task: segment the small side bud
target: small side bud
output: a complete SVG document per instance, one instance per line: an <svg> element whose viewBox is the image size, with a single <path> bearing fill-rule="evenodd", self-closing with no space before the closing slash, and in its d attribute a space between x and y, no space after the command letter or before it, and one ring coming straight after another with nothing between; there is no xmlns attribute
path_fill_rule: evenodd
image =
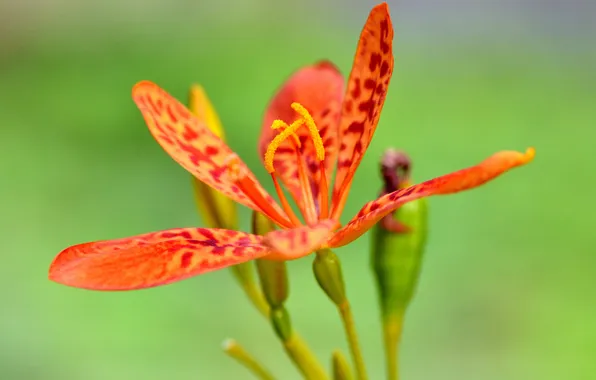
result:
<svg viewBox="0 0 596 380"><path fill-rule="evenodd" d="M286 262L263 259L259 259L256 263L259 277L261 281L261 287L267 301L272 308L280 306L288 299L289 287L288 280Z"/></svg>
<svg viewBox="0 0 596 380"><path fill-rule="evenodd" d="M353 380L353 375L349 364L343 354L339 350L335 350L332 355L332 364L333 380Z"/></svg>
<svg viewBox="0 0 596 380"><path fill-rule="evenodd" d="M281 306L276 308L272 308L270 314L270 319L275 331L277 336L283 341L289 340L292 334L292 329L290 317L285 307Z"/></svg>
<svg viewBox="0 0 596 380"><path fill-rule="evenodd" d="M271 308L275 308L281 306L287 300L289 292L289 285L286 262L282 261L278 261L263 259L257 259L256 263L262 291L267 301ZM274 230L275 228L272 222L262 214L257 212L253 212L253 218L252 222L254 234L263 235Z"/></svg>
<svg viewBox="0 0 596 380"><path fill-rule="evenodd" d="M313 263L313 271L316 279L319 285L331 300L338 306L342 305L346 302L345 285L343 279L340 262L335 253L327 249L319 250Z"/></svg>

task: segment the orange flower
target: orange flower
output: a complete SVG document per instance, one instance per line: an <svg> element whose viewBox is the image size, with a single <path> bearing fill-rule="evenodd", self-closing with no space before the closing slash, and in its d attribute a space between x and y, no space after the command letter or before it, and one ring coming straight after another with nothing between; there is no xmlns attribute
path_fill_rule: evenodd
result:
<svg viewBox="0 0 596 380"><path fill-rule="evenodd" d="M362 31L345 94L343 77L330 62L323 62L298 70L280 89L268 107L258 148L275 185L281 206L266 192L249 169L227 145L207 128L205 121L197 119L187 108L153 83L144 81L134 86L132 94L153 136L170 156L198 179L239 203L264 214L281 228L262 236L222 229L184 228L154 232L121 239L84 243L67 248L56 257L50 268L49 279L74 287L101 290L129 290L161 285L262 257L281 260L297 259L319 249L343 246L358 238L382 218L405 203L422 197L459 192L479 186L512 168L529 162L535 154L531 148L524 154L511 151L499 152L475 166L465 169L390 193L366 204L350 222L341 227L339 222L356 170L374 134L384 102L394 63L392 51L393 30L387 6L384 2L372 10ZM297 204L305 223L293 212L281 188L281 183L285 186ZM334 166L338 168L333 186L329 186Z"/></svg>

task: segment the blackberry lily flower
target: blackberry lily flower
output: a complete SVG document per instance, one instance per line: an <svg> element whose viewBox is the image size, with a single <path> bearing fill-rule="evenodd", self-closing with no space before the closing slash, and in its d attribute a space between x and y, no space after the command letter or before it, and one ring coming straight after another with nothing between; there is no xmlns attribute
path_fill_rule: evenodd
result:
<svg viewBox="0 0 596 380"><path fill-rule="evenodd" d="M344 246L359 237L385 216L405 203L422 197L459 192L479 186L512 168L528 163L535 156L532 147L524 154L512 151L498 152L477 165L384 195L368 203L343 227L339 221L356 171L376 129L392 73L394 62L392 51L393 30L387 4L383 3L373 8L362 31L345 93L342 75L330 62L323 62L303 68L291 76L274 97L267 110L258 148L276 189L280 205L267 193L250 170L231 149L184 106L155 84L144 80L133 87L132 95L155 139L171 157L198 179L239 203L265 215L280 228L263 236L225 229L180 228L148 233L120 239L91 242L72 246L60 252L51 265L49 273L50 279L69 286L98 290L130 290L163 285L258 258L289 260L300 258L320 249ZM283 183L303 216L304 224L293 211L282 189ZM335 183L329 186L336 165Z"/></svg>

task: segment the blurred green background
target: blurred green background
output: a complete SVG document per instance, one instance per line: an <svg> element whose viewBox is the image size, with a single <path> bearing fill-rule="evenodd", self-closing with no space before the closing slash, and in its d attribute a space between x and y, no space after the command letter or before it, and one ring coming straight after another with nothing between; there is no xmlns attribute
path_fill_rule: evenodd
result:
<svg viewBox="0 0 596 380"><path fill-rule="evenodd" d="M0 379L122 380L127 379L243 379L251 376L219 351L222 339L233 336L263 360L280 379L299 379L268 326L244 299L228 271L216 272L162 288L126 293L97 293L64 287L47 281L47 268L58 251L78 242L119 237L171 227L201 225L192 200L189 176L152 140L129 94L134 82L151 79L183 100L192 81L204 84L228 131L229 143L266 183L270 184L255 152L263 108L279 84L297 67L328 57L347 75L358 36L373 1L307 1L288 3L270 0L232 1L108 1L100 3L31 0L20 2L0 1L0 104L2 231L1 250ZM592 1L549 2L441 1L390 1L397 37L395 43L397 65L378 130L357 175L345 215L346 219L379 192L377 160L389 145L407 150L414 161L414 178L420 181L470 165L499 150L537 148L536 161L472 192L431 199L431 233L419 291L407 318L401 358L403 379L593 379L596 368L595 246L593 201L596 112L596 27L588 22L596 10ZM315 285L311 271L311 257L290 263L292 293L288 304L295 325L326 364L334 347L347 348L336 311ZM367 235L340 252L371 379L383 379L383 364L375 296L367 259ZM242 210L243 229L248 229L248 211Z"/></svg>

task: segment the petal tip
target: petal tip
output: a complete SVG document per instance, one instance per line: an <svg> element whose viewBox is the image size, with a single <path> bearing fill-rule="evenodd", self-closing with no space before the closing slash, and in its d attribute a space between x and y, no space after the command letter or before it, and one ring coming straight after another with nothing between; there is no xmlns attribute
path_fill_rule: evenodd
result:
<svg viewBox="0 0 596 380"><path fill-rule="evenodd" d="M68 272L67 270L68 264L73 258L73 248L79 247L85 244L81 244L73 246L64 249L54 258L48 270L48 280L65 285L69 285L68 280Z"/></svg>
<svg viewBox="0 0 596 380"><path fill-rule="evenodd" d="M192 83L190 87L190 91L188 91L192 94L195 93L197 94L204 95L205 91L203 87L199 84L195 83Z"/></svg>
<svg viewBox="0 0 596 380"><path fill-rule="evenodd" d="M527 163L532 162L535 156L535 149L534 147L530 147L526 149L526 151L524 155L524 162Z"/></svg>
<svg viewBox="0 0 596 380"><path fill-rule="evenodd" d="M335 72L339 72L339 70L337 66L331 61L326 59L324 59L317 62L313 65L314 68L322 70L329 70Z"/></svg>
<svg viewBox="0 0 596 380"><path fill-rule="evenodd" d="M139 94L138 93L147 89L148 88L153 88L158 87L154 82L147 80L141 80L134 85L132 89L132 96L134 97Z"/></svg>
<svg viewBox="0 0 596 380"><path fill-rule="evenodd" d="M389 7L386 1L376 5L373 9L373 11L379 11L384 13L389 14Z"/></svg>

